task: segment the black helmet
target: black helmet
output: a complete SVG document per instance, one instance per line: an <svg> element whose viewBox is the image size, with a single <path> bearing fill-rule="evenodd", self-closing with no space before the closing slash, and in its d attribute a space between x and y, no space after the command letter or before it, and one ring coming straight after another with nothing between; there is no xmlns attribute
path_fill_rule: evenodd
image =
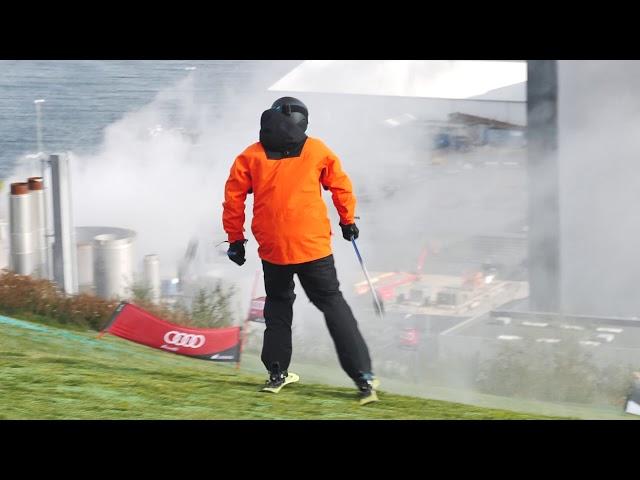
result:
<svg viewBox="0 0 640 480"><path fill-rule="evenodd" d="M292 120L305 132L308 124L308 110L305 104L301 101L293 97L281 97L273 103L271 108L279 111L291 117Z"/></svg>

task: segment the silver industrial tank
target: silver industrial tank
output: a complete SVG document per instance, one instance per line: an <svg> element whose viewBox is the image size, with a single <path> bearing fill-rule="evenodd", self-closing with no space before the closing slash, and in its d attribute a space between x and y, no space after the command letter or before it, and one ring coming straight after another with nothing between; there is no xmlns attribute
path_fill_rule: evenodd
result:
<svg viewBox="0 0 640 480"><path fill-rule="evenodd" d="M76 227L76 238L79 245L90 243L93 260L93 283L96 295L108 299L112 298L125 299L131 297L134 280L134 243L136 236L135 232L128 229L112 227ZM88 253L86 247L81 247L82 264L78 271L82 270L83 282L90 278L90 270L87 264Z"/></svg>

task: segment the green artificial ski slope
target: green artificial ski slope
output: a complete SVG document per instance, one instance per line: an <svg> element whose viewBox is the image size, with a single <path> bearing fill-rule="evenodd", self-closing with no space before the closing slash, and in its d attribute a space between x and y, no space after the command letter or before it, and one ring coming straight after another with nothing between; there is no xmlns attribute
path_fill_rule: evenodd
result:
<svg viewBox="0 0 640 480"><path fill-rule="evenodd" d="M108 335L96 340L96 333L58 328L0 316L0 419L337 419L536 419L549 417L385 393L383 384L379 402L362 407L357 404L355 389L307 383L303 375L301 382L285 388L277 395L257 392L266 377L235 370L235 365L212 363L155 350Z"/></svg>

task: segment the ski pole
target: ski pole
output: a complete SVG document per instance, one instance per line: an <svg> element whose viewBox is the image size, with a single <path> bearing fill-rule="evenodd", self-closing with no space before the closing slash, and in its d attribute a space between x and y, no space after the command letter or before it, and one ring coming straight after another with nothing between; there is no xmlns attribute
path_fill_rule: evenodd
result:
<svg viewBox="0 0 640 480"><path fill-rule="evenodd" d="M355 250L356 254L365 276L370 288L371 292L373 296L377 314L378 314L381 319L383 315L383 312L382 308L376 293L371 281L369 275L359 251L354 238L352 236L351 241Z"/></svg>

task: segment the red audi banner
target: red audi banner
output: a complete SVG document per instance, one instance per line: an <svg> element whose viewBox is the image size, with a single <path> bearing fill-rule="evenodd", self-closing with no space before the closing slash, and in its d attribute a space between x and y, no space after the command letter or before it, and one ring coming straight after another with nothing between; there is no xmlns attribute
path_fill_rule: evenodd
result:
<svg viewBox="0 0 640 480"><path fill-rule="evenodd" d="M222 361L235 362L239 361L240 351L240 327L234 327L210 329L193 328L176 325L161 319L153 315L139 307L123 301L116 309L111 320L103 332L107 332L134 342L179 354L211 361Z"/></svg>
<svg viewBox="0 0 640 480"><path fill-rule="evenodd" d="M259 297L252 299L250 307L249 316L248 320L258 322L265 323L264 316L264 305L267 297Z"/></svg>

